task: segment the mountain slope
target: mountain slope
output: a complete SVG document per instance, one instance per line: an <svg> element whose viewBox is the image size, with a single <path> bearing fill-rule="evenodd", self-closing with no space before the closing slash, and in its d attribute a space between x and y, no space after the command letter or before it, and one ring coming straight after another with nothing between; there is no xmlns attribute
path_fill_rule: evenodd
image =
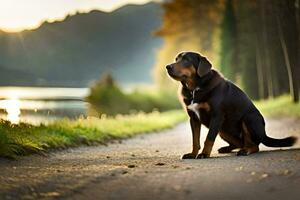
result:
<svg viewBox="0 0 300 200"><path fill-rule="evenodd" d="M160 25L162 11L159 4L153 3L149 3L144 5L127 5L109 13L98 11L92 11L88 13L69 16L62 22L49 23L45 22L38 29L16 33L8 33L0 32L0 66L15 71L26 72L34 77L29 79L25 75L23 80L18 80L18 85L40 85L63 86L71 86L82 87L86 86L93 80L98 79L101 73L108 71L112 73L117 80L123 83L151 82L151 69L154 63L155 53L155 49L158 48L162 41L152 36L152 32L156 30ZM0 79L5 76L7 80L14 77L9 77L0 71ZM2 80L0 84L5 85Z"/></svg>

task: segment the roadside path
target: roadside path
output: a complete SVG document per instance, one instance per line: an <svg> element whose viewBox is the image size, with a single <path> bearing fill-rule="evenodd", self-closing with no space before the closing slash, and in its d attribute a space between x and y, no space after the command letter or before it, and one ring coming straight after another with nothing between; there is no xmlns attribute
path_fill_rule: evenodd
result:
<svg viewBox="0 0 300 200"><path fill-rule="evenodd" d="M37 155L25 157L17 161L11 161L0 159L0 199L116 199L201 199L299 199L300 195L300 141L293 147L282 150L269 148L261 145L261 152L247 157L236 157L234 153L222 155L217 154L217 149L226 144L218 137L213 151L213 158L200 160L180 160L181 155L190 151L191 147L191 135L188 123L183 123L173 129L158 133L142 135L105 146L83 147L50 153L47 157ZM269 136L282 137L291 135L300 136L300 121L292 119L267 119L267 131ZM202 128L201 139L202 145L207 133L207 129Z"/></svg>

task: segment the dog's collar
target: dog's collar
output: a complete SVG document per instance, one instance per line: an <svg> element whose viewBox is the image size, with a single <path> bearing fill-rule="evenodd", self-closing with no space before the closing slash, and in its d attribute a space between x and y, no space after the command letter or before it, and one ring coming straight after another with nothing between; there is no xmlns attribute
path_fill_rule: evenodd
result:
<svg viewBox="0 0 300 200"><path fill-rule="evenodd" d="M196 86L194 89L190 89L186 82L182 81L181 82L182 86L191 94L189 95L193 95L195 91L200 90L200 92L206 93L210 91L216 87L224 80L223 76L216 71L214 70L212 70L206 77L202 77L205 79L200 80L200 78L194 81L196 81Z"/></svg>
<svg viewBox="0 0 300 200"><path fill-rule="evenodd" d="M205 80L198 80L200 81L197 85L195 89L190 92L193 94L198 91L201 92L208 92L215 88L216 87L221 83L223 79L221 75L217 72L213 70L213 72L212 70L208 76L209 77L205 77ZM201 87L202 84L206 85L208 86ZM210 79L209 79L212 75L214 77Z"/></svg>

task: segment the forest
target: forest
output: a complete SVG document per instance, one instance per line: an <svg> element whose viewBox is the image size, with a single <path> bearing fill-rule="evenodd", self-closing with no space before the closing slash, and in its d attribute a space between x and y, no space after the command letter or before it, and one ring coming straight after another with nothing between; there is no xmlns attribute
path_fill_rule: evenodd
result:
<svg viewBox="0 0 300 200"><path fill-rule="evenodd" d="M185 51L196 51L205 56L212 62L214 67L223 73L226 78L236 83L253 99L270 99L285 94L290 94L292 101L299 102L299 90L300 58L299 54L300 42L299 0L245 0L241 1L235 0L175 0L163 3L164 14L162 27L154 33L155 35L164 39L164 45L157 54L158 59L154 70L156 82L162 89L171 87L175 88L175 84L171 82L165 73L164 64L172 61L178 52Z"/></svg>

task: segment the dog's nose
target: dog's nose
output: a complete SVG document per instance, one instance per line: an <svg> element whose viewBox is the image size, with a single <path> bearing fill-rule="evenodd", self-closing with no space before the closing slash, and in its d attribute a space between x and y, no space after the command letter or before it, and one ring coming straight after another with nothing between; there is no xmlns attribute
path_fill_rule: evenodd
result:
<svg viewBox="0 0 300 200"><path fill-rule="evenodd" d="M171 65L167 65L166 68L168 70L172 69L171 68Z"/></svg>

